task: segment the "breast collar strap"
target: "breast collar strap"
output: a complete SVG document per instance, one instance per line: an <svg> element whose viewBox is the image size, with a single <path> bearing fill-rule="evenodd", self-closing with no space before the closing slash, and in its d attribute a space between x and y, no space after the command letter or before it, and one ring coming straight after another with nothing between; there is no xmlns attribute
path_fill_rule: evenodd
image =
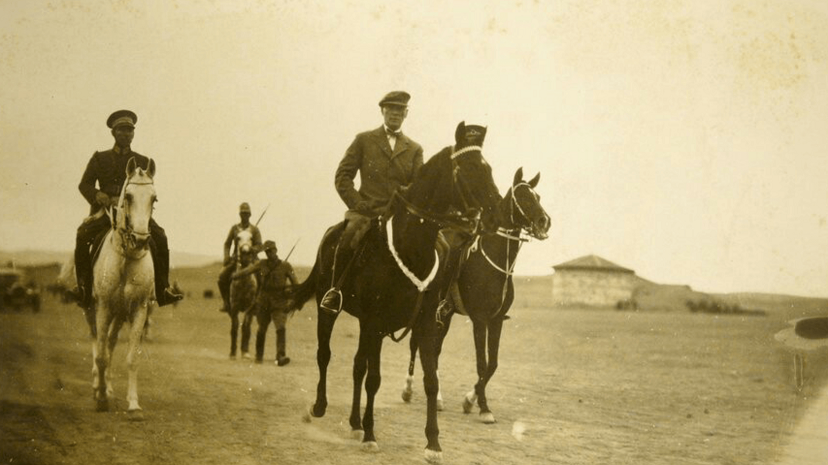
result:
<svg viewBox="0 0 828 465"><path fill-rule="evenodd" d="M420 280L415 274L408 269L402 261L393 245L393 228L392 224L393 216L386 219L386 228L388 248L400 269L409 280L417 288L420 293L424 292L429 285L435 278L439 267L439 255L436 249L434 251L435 259L433 267L429 274L424 280Z"/></svg>

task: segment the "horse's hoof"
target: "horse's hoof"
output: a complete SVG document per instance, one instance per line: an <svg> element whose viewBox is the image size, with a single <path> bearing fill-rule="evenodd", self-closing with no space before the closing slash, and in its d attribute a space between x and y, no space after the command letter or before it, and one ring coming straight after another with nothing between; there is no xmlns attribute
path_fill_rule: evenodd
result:
<svg viewBox="0 0 828 465"><path fill-rule="evenodd" d="M352 430L351 433L351 438L358 441L362 441L362 440L364 436L364 430Z"/></svg>
<svg viewBox="0 0 828 465"><path fill-rule="evenodd" d="M402 392L401 396L402 400L406 403L408 403L412 400L413 391L409 389L404 389Z"/></svg>
<svg viewBox="0 0 828 465"><path fill-rule="evenodd" d="M377 452L379 451L379 447L377 442L375 441L366 441L361 444L361 447L362 451L372 453Z"/></svg>
<svg viewBox="0 0 828 465"><path fill-rule="evenodd" d="M424 451L425 460L431 464L442 464L442 451L434 451L427 448Z"/></svg>
<svg viewBox="0 0 828 465"><path fill-rule="evenodd" d="M134 410L129 410L127 413L129 422L130 421L138 422L140 421L144 421L144 415L142 410L140 409L136 409Z"/></svg>
<svg viewBox="0 0 828 465"><path fill-rule="evenodd" d="M99 412L106 412L109 410L108 399L106 398L99 398L101 399L96 399L96 411Z"/></svg>
<svg viewBox="0 0 828 465"><path fill-rule="evenodd" d="M464 397L463 406L463 412L467 414L471 412L474 406L474 403L476 399L476 395L472 392L470 392Z"/></svg>
<svg viewBox="0 0 828 465"><path fill-rule="evenodd" d="M247 360L251 360L252 358L252 356L247 352L243 352L242 355L242 359Z"/></svg>
<svg viewBox="0 0 828 465"><path fill-rule="evenodd" d="M481 412L480 415L480 419L482 423L487 424L492 424L496 423L496 420L492 412Z"/></svg>

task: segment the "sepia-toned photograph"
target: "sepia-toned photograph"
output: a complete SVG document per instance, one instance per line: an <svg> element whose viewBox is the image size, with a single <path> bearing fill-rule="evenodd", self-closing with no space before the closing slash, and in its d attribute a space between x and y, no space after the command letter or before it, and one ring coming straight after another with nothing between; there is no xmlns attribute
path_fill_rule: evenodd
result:
<svg viewBox="0 0 828 465"><path fill-rule="evenodd" d="M295 1L291 0L0 0L0 464L299 464L822 465L828 463L828 60L828 3L821 0L666 0Z"/></svg>

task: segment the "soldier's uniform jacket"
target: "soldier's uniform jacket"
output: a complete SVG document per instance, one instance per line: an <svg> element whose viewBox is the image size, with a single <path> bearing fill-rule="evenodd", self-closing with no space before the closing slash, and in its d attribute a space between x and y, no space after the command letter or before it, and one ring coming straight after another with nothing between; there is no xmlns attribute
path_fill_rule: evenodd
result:
<svg viewBox="0 0 828 465"><path fill-rule="evenodd" d="M262 278L262 283L259 296L260 303L279 304L285 304L286 281L290 281L290 285L297 285L298 281L292 267L288 262L281 260L275 262L269 259L261 261L258 265Z"/></svg>
<svg viewBox="0 0 828 465"><path fill-rule="evenodd" d="M382 212L394 192L398 187L410 184L419 168L423 165L423 148L401 132L397 137L394 150L392 151L383 125L377 129L358 134L347 150L336 171L335 184L337 191L349 209L353 210L361 200L368 201L372 213L377 216ZM360 191L355 190L354 179L358 171L360 175Z"/></svg>
<svg viewBox="0 0 828 465"><path fill-rule="evenodd" d="M118 197L126 179L126 167L129 159L134 157L138 167L148 169L149 158L128 149L122 150L116 145L111 150L95 152L89 161L78 188L84 197L90 204L90 216L102 207L95 200L96 192L101 191L112 197ZM100 186L96 188L96 182Z"/></svg>
<svg viewBox="0 0 828 465"><path fill-rule="evenodd" d="M234 258L238 253L237 234L246 229L251 230L253 247L260 247L262 244L262 240L260 231L256 225L249 224L247 228L243 227L241 223L232 225L224 244L226 253L229 253L232 244Z"/></svg>

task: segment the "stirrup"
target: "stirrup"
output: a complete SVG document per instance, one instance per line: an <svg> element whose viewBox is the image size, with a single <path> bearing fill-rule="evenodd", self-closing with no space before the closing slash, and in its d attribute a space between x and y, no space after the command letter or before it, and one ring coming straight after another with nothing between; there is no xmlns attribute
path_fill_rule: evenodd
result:
<svg viewBox="0 0 828 465"><path fill-rule="evenodd" d="M338 314L341 312L342 308L343 297L341 292L338 288L333 287L326 292L320 302L319 307L329 312L334 314Z"/></svg>

